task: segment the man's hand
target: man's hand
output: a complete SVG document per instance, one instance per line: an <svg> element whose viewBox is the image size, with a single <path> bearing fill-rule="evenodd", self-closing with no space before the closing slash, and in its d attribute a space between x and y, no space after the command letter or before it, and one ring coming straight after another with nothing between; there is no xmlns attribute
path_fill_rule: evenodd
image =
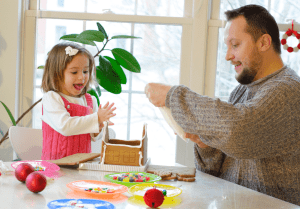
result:
<svg viewBox="0 0 300 209"><path fill-rule="evenodd" d="M195 143L201 148L205 148L209 147L209 146L203 143L200 139L198 135L187 133L185 133L184 136L186 138L188 138Z"/></svg>
<svg viewBox="0 0 300 209"><path fill-rule="evenodd" d="M170 90L172 86L156 83L148 83L145 88L145 93L149 100L153 105L157 107L161 107L165 106L165 102L168 91Z"/></svg>

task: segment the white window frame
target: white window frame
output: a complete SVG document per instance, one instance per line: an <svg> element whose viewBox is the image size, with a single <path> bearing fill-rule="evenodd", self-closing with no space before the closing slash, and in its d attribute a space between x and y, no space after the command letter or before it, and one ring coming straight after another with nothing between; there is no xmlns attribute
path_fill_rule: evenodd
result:
<svg viewBox="0 0 300 209"><path fill-rule="evenodd" d="M65 12L42 11L38 10L39 0L30 0L29 5L23 5L24 8L28 8L25 12L23 26L23 37L21 41L22 45L21 47L22 51L20 58L19 90L19 106L17 103L15 113L22 113L28 109L34 102L34 80L35 58L36 36L36 19L40 17L46 18L73 19L87 20L144 23L154 23L182 25L182 45L180 71L180 83L187 86L197 93L211 97L215 97L215 86L217 59L219 28L225 27L226 21L219 20L220 0L185 0L185 17L165 17L126 15L96 14L87 13ZM193 151L193 142L185 143L182 139L177 139L176 150L176 162L185 165L194 166L193 160L194 156ZM31 111L21 122L21 126L31 126ZM291 26L288 24L278 24L280 31L285 31ZM300 25L294 24L295 30L300 31Z"/></svg>
<svg viewBox="0 0 300 209"><path fill-rule="evenodd" d="M22 42L23 43L21 59L20 79L19 86L20 92L18 112L22 113L33 104L34 84L35 55L36 39L36 19L40 17L46 18L72 19L102 21L110 21L140 23L154 23L182 25L182 45L180 71L180 83L187 86L197 93L211 97L215 97L215 87L217 59L219 28L225 27L226 21L219 20L220 0L185 0L185 17L165 17L126 15L98 14L87 13L67 12L41 11L38 8L39 0L30 0L29 9L25 11L24 20L24 34ZM193 142L185 143L182 139L177 139L176 150L176 162L185 165L194 166ZM31 111L22 121L21 126L31 126ZM280 31L285 31L291 26L288 24L278 24ZM300 25L294 25L295 30L300 31Z"/></svg>

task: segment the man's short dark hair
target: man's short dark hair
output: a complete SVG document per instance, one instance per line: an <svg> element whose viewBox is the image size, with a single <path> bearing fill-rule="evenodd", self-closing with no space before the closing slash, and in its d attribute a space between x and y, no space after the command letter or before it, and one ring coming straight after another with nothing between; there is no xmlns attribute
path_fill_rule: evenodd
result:
<svg viewBox="0 0 300 209"><path fill-rule="evenodd" d="M245 18L248 25L246 29L246 33L247 31L253 38L255 42L264 34L268 34L271 36L272 40L272 44L275 51L279 54L281 54L281 48L279 34L279 29L277 24L273 16L263 7L258 5L250 4L233 10L229 10L225 12L226 17L228 22L229 21L236 18L240 16L242 16Z"/></svg>

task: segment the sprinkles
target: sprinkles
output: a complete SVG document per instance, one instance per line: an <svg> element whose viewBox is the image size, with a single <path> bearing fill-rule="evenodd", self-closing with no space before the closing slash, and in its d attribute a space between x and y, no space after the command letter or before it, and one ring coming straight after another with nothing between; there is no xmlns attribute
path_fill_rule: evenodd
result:
<svg viewBox="0 0 300 209"><path fill-rule="evenodd" d="M145 176L141 173L124 173L116 175L112 175L113 180L115 180L125 182L146 182L150 180L150 177L146 176Z"/></svg>

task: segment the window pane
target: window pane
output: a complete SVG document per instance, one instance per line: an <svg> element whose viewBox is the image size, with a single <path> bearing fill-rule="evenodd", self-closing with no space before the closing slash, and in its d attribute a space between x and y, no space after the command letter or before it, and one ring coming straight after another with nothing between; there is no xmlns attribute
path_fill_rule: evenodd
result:
<svg viewBox="0 0 300 209"><path fill-rule="evenodd" d="M77 12L84 12L85 4L85 0L40 0L40 10L58 11Z"/></svg>
<svg viewBox="0 0 300 209"><path fill-rule="evenodd" d="M230 62L226 61L225 57L226 55L227 47L224 42L224 35L223 37L224 29L220 27L219 32L218 52L217 65L216 74L215 93L215 97L219 98L224 101L228 101L231 92L238 84L238 83L235 78L235 71L233 65L230 64Z"/></svg>
<svg viewBox="0 0 300 209"><path fill-rule="evenodd" d="M243 6L250 4L255 4L260 5L266 8L268 8L268 0L220 0L220 19L226 19L224 13L225 11L235 9L240 7Z"/></svg>
<svg viewBox="0 0 300 209"><path fill-rule="evenodd" d="M90 13L108 13L121 14L134 15L135 13L135 0L115 0L111 1L103 0L88 0L87 3L87 12Z"/></svg>
<svg viewBox="0 0 300 209"><path fill-rule="evenodd" d="M299 2L295 1L271 1L271 13L274 17L278 24L279 23L287 23L286 20L289 19L293 19L298 22L300 22L300 17L299 15L300 11Z"/></svg>
<svg viewBox="0 0 300 209"><path fill-rule="evenodd" d="M183 17L184 13L184 0L174 0L170 1L162 0L114 0L112 1L102 0L45 0L40 0L40 10L58 11L77 12L100 13L127 14L125 15L141 15L158 16L179 17Z"/></svg>
<svg viewBox="0 0 300 209"><path fill-rule="evenodd" d="M160 16L166 16L183 17L184 13L183 14L184 8L184 0L171 0L173 1L167 0L169 1L163 0L150 0L152 1L146 0L139 0L138 3L137 10L137 14L140 15Z"/></svg>
<svg viewBox="0 0 300 209"><path fill-rule="evenodd" d="M145 86L149 82L155 82L164 83L172 85L176 85L179 84L180 62L181 41L181 37L182 27L180 26L152 25L154 24L135 24L135 35L143 38L137 40L134 44L134 48L133 52L139 62L141 66L141 73L133 73L133 78L132 89L136 91L143 91Z"/></svg>
<svg viewBox="0 0 300 209"><path fill-rule="evenodd" d="M38 19L37 22L37 43L36 66L45 65L45 62L47 58L47 53L51 50L53 46L59 42L59 39L62 35L76 33L81 33L83 30L83 21L70 20L58 19ZM35 83L38 86L40 86L43 72L43 70L38 70L37 68L36 72Z"/></svg>
<svg viewBox="0 0 300 209"><path fill-rule="evenodd" d="M168 124L167 124L158 108L154 107L149 101L144 94L132 94L131 113L131 117L130 126L131 124L130 133L130 139L140 139L142 135L143 125L145 123L147 123L148 143L148 156L150 157L153 164L162 164L166 165L175 163L175 152L176 136L173 131Z"/></svg>
<svg viewBox="0 0 300 209"><path fill-rule="evenodd" d="M127 131L128 125L127 121L128 115L128 93L114 94L107 92L102 92L102 94L100 98L100 102L102 106L106 104L106 102L110 102L110 103L114 102L116 104L114 105L117 109L115 110L116 116L112 118L111 119L111 123L112 122L116 125L109 126L115 131L116 135L116 138L126 140L127 138Z"/></svg>

